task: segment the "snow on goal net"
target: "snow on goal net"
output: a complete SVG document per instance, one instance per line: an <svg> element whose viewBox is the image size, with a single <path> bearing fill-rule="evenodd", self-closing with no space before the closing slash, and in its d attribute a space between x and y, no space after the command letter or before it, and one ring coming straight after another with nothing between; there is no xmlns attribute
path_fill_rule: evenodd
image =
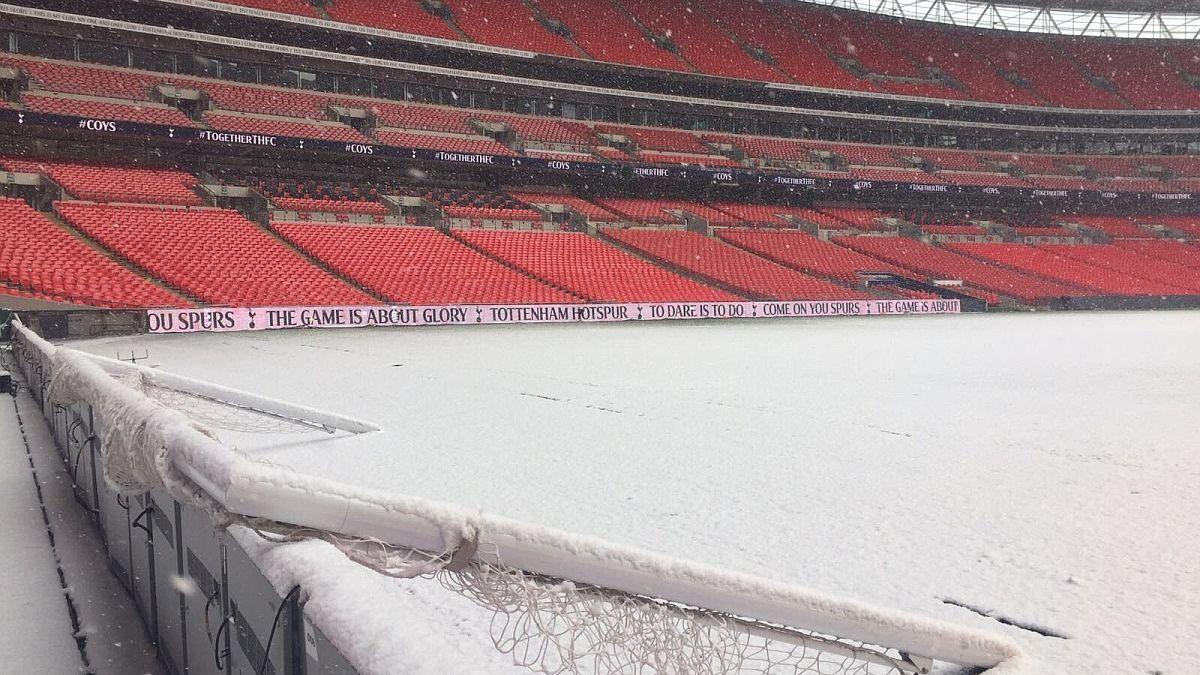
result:
<svg viewBox="0 0 1200 675"><path fill-rule="evenodd" d="M808 590L432 502L400 496L376 495L257 461L217 441L216 429L248 433L377 432L373 424L151 369L52 347L18 324L14 345L50 384L46 395L52 402L90 404L102 437L105 478L123 491L166 489L174 498L209 510L217 523L246 525L271 542L323 539L340 549L347 557L386 576L401 579L430 578L491 612L490 634L497 649L510 655L515 663L543 673L814 673L822 675L929 672L934 660L986 668L1014 659L1020 653L1011 641L992 634L831 597Z"/></svg>

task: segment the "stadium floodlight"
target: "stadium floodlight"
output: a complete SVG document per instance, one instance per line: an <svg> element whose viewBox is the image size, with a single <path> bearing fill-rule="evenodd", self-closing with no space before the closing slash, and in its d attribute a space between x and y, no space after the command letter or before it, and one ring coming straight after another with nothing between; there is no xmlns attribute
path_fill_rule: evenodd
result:
<svg viewBox="0 0 1200 675"><path fill-rule="evenodd" d="M246 525L273 542L312 538L330 541L354 561L395 578L431 577L494 613L491 636L498 648L512 655L515 663L543 672L676 672L926 673L936 661L983 668L1015 663L1021 652L1007 637L831 596L816 591L422 499L363 489L259 461L223 444L201 420L241 431L311 430L371 433L378 428L366 422L50 345L16 321L13 344L21 362L49 377L49 401L90 404L100 434L106 480L122 491L167 490L175 499L207 510L217 523ZM264 416L266 430L246 417ZM228 406L229 414L214 414L213 407Z"/></svg>

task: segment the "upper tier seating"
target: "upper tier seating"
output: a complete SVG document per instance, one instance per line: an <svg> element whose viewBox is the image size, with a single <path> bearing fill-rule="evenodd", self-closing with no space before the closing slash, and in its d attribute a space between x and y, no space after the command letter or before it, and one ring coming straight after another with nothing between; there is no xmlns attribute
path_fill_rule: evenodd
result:
<svg viewBox="0 0 1200 675"><path fill-rule="evenodd" d="M677 0L621 0L622 4L645 26L659 34L668 36L678 46L681 56L701 72L717 76L773 82L790 82L789 78L745 52L737 42L724 34L707 16L688 7Z"/></svg>
<svg viewBox="0 0 1200 675"><path fill-rule="evenodd" d="M878 74L910 78L920 78L925 76L907 56L882 40L870 31L867 26L853 15L842 12L824 11L808 6L789 3L780 3L771 7L780 13L782 18L792 24L831 54L856 61L869 71Z"/></svg>
<svg viewBox="0 0 1200 675"><path fill-rule="evenodd" d="M622 220L621 216L579 197L552 193L512 192L512 196L517 200L529 204L547 205L560 204L570 208L584 215L589 221L600 222L613 222Z"/></svg>
<svg viewBox="0 0 1200 675"><path fill-rule="evenodd" d="M477 230L455 233L461 238L537 278L592 301L611 302L706 302L737 301L741 298L672 273L582 233L570 232L509 232L490 230Z"/></svg>
<svg viewBox="0 0 1200 675"><path fill-rule="evenodd" d="M1018 74L1051 106L1092 109L1122 109L1128 107L1120 99L1092 84L1071 60L1047 41L1040 38L988 32L975 34L971 39L970 46L999 69Z"/></svg>
<svg viewBox="0 0 1200 675"><path fill-rule="evenodd" d="M1161 225L1185 233L1194 239L1200 240L1200 217L1194 216L1146 216L1137 218L1137 222L1147 226Z"/></svg>
<svg viewBox="0 0 1200 675"><path fill-rule="evenodd" d="M839 279L850 284L859 284L859 273L867 272L896 274L902 276L912 276L909 272L890 264L798 231L783 231L739 228L718 230L718 236L723 240L761 256L797 270L820 276Z"/></svg>
<svg viewBox="0 0 1200 675"><path fill-rule="evenodd" d="M304 0L221 0L228 3L253 8L316 18L321 17L313 6Z"/></svg>
<svg viewBox="0 0 1200 675"><path fill-rule="evenodd" d="M689 67L680 59L670 52L655 45L646 38L637 24L614 4L610 2L592 2L582 3L571 0L536 0L535 4L547 14L562 21L570 30L575 42L592 57L598 60L621 64L676 71L690 71Z"/></svg>
<svg viewBox="0 0 1200 675"><path fill-rule="evenodd" d="M9 158L0 158L0 164L12 171L19 172L42 173L50 177L77 199L100 202L141 202L176 205L200 205L204 202L193 190L197 183L196 177L184 172L162 169L116 167L43 160L28 160Z"/></svg>
<svg viewBox="0 0 1200 675"><path fill-rule="evenodd" d="M980 259L1003 265L1038 276L1092 289L1104 295L1138 296L1164 296L1188 294L1185 289L1164 283L1142 279L1055 254L1043 249L1023 244L1007 243L949 243L946 248Z"/></svg>
<svg viewBox="0 0 1200 675"><path fill-rule="evenodd" d="M636 159L642 163L713 167L727 167L731 168L740 167L741 164L724 156L684 154L644 150L637 153Z"/></svg>
<svg viewBox="0 0 1200 675"><path fill-rule="evenodd" d="M528 4L520 0L452 0L454 18L459 27L476 42L515 49L569 57L582 56L566 39L551 32L536 20Z"/></svg>
<svg viewBox="0 0 1200 675"><path fill-rule="evenodd" d="M28 110L39 112L107 120L137 122L167 126L190 127L197 125L178 108L146 102L86 99L29 92L23 96L23 102Z"/></svg>
<svg viewBox="0 0 1200 675"><path fill-rule="evenodd" d="M41 299L106 307L184 307L187 302L135 273L48 219L20 199L0 197L0 279Z"/></svg>
<svg viewBox="0 0 1200 675"><path fill-rule="evenodd" d="M666 212L666 208L678 208L677 204L663 200L642 199L634 198L597 198L596 203L607 210L620 215L625 219L641 223L654 224L677 224L683 222L679 215Z"/></svg>
<svg viewBox="0 0 1200 675"><path fill-rule="evenodd" d="M295 245L339 272L392 301L417 305L458 304L523 304L576 303L578 299L508 268L432 228L343 225L336 226L292 223L273 223L276 230Z"/></svg>
<svg viewBox="0 0 1200 675"><path fill-rule="evenodd" d="M861 236L835 238L835 243L938 280L960 280L973 286L1031 304L1040 304L1060 298L1095 295L1096 292L1078 286L1065 284L1010 270L916 240L903 237L874 237Z"/></svg>
<svg viewBox="0 0 1200 675"><path fill-rule="evenodd" d="M424 149L463 153L484 154L504 156L517 156L515 152L506 146L490 138L440 135L407 132L388 129L376 129L375 136L381 144L395 147Z"/></svg>
<svg viewBox="0 0 1200 675"><path fill-rule="evenodd" d="M386 215L390 212L382 203L372 201L336 200L296 197L273 197L272 200L279 209L293 211L300 213L350 213L374 215Z"/></svg>
<svg viewBox="0 0 1200 675"><path fill-rule="evenodd" d="M1136 108L1186 110L1200 107L1200 91L1187 85L1177 71L1163 59L1161 51L1157 45L1145 45L1132 41L1124 41L1119 44L1073 40L1059 40L1057 44L1092 73L1113 82L1126 100Z"/></svg>
<svg viewBox="0 0 1200 675"><path fill-rule="evenodd" d="M697 0L690 4L735 36L740 42L769 54L776 64L777 68L801 84L834 89L866 91L878 91L866 80L858 77L838 64L814 39L788 16L776 10L780 5L755 2L730 2L726 0Z"/></svg>
<svg viewBox="0 0 1200 675"><path fill-rule="evenodd" d="M715 239L692 232L648 229L607 230L608 236L654 258L690 271L739 291L749 296L777 300L844 300L869 298L865 294L797 272Z"/></svg>
<svg viewBox="0 0 1200 675"><path fill-rule="evenodd" d="M369 143L368 139L356 130L344 124L330 122L312 123L305 121L253 116L242 114L228 114L209 111L204 117L205 121L215 129L238 132L353 143Z"/></svg>
<svg viewBox="0 0 1200 675"><path fill-rule="evenodd" d="M316 267L235 211L205 208L191 210L60 202L57 207L63 216L106 246L172 285L207 303L233 306L350 305L377 304L375 300Z"/></svg>
<svg viewBox="0 0 1200 675"><path fill-rule="evenodd" d="M426 11L418 0L390 0L386 2L378 2L374 0L332 0L324 6L331 18L338 21L462 42L462 36L446 21Z"/></svg>
<svg viewBox="0 0 1200 675"><path fill-rule="evenodd" d="M1008 81L974 49L964 48L964 43L971 39L971 32L964 29L956 29L915 22L902 22L887 18L862 16L862 20L868 22L872 31L912 56L914 61L924 66L937 68L965 87L962 97L1005 104L1028 105L1040 105L1041 101L1031 92Z"/></svg>
<svg viewBox="0 0 1200 675"><path fill-rule="evenodd" d="M1073 259L1123 275L1135 278L1158 282L1196 294L1200 294L1200 270L1191 267L1170 262L1154 257L1144 256L1130 250L1111 245L1044 244L1040 247L1059 256Z"/></svg>

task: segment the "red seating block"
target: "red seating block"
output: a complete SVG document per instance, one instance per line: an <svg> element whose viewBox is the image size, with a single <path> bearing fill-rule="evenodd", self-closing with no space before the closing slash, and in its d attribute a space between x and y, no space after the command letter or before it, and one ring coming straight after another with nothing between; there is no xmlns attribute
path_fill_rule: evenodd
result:
<svg viewBox="0 0 1200 675"><path fill-rule="evenodd" d="M672 273L582 233L570 232L513 232L478 230L456 233L458 237L516 266L531 275L593 301L614 302L704 302L737 301L741 298Z"/></svg>
<svg viewBox="0 0 1200 675"><path fill-rule="evenodd" d="M209 208L191 209L99 205L74 202L59 202L59 212L78 227L111 249L171 284L208 303L220 305L264 306L311 305L353 305L376 304L375 300L316 267L236 211Z"/></svg>
<svg viewBox="0 0 1200 675"><path fill-rule="evenodd" d="M582 56L566 39L551 32L538 22L527 4L521 0L454 0L452 4L454 17L459 26L476 42L514 49L568 57Z"/></svg>
<svg viewBox="0 0 1200 675"><path fill-rule="evenodd" d="M679 267L738 290L750 296L778 300L837 300L864 299L868 297L860 292L800 273L715 239L692 232L645 229L610 230L606 235L651 257Z"/></svg>
<svg viewBox="0 0 1200 675"><path fill-rule="evenodd" d="M947 248L976 258L1022 271L1034 275L1090 289L1105 295L1135 296L1180 295L1189 293L1184 289L1165 283L1141 279L1052 253L1047 250L1022 244L1004 243L948 243Z"/></svg>
<svg viewBox="0 0 1200 675"><path fill-rule="evenodd" d="M895 274L901 276L913 276L909 272L898 267L801 232L754 229L726 229L718 231L718 236L725 241L768 259L797 270L819 276L838 279L851 284L859 283L859 274L866 272Z"/></svg>
<svg viewBox="0 0 1200 675"><path fill-rule="evenodd" d="M374 134L380 143L394 147L438 150L450 152L507 156L517 156L513 150L495 140L479 137L448 136L397 131L386 129L377 129Z"/></svg>
<svg viewBox="0 0 1200 675"><path fill-rule="evenodd" d="M294 223L275 223L274 227L291 242L339 272L395 302L414 304L535 304L577 303L579 299L506 267L432 228L365 226L336 226Z"/></svg>
<svg viewBox="0 0 1200 675"><path fill-rule="evenodd" d="M1141 279L1157 282L1186 291L1192 294L1200 294L1200 270L1189 266L1163 260L1157 257L1141 255L1135 251L1111 245L1086 244L1082 245L1060 244L1044 244L1040 248L1059 256L1076 260L1123 275L1127 275L1132 279Z"/></svg>
<svg viewBox="0 0 1200 675"><path fill-rule="evenodd" d="M279 209L294 211L301 213L350 213L374 215L386 215L390 213L386 206L378 202L370 201L335 200L311 198L291 197L273 197L272 200Z"/></svg>
<svg viewBox="0 0 1200 675"><path fill-rule="evenodd" d="M319 14L313 6L303 0L222 0L226 3L282 13L319 18Z"/></svg>
<svg viewBox="0 0 1200 675"><path fill-rule="evenodd" d="M205 121L215 129L248 133L352 143L368 143L371 142L354 128L339 123L311 123L300 120L290 120L213 112L205 114Z"/></svg>
<svg viewBox="0 0 1200 675"><path fill-rule="evenodd" d="M426 11L418 0L392 0L383 4L372 0L333 0L324 7L332 19L343 22L457 41L461 41L462 37L446 21Z"/></svg>
<svg viewBox="0 0 1200 675"><path fill-rule="evenodd" d="M131 101L78 99L27 92L22 99L28 109L38 112L107 120L136 122L179 127L192 127L197 125L181 111L173 107Z"/></svg>
<svg viewBox="0 0 1200 675"><path fill-rule="evenodd" d="M197 183L196 178L190 174L175 170L91 165L56 161L0 158L0 163L11 171L37 173L48 175L74 196L83 200L102 202L142 202L177 205L202 205L202 200L193 190Z"/></svg>
<svg viewBox="0 0 1200 675"><path fill-rule="evenodd" d="M186 301L149 281L48 219L20 199L0 197L0 280L31 296L52 301L104 307L181 307L189 305Z"/></svg>
<svg viewBox="0 0 1200 675"><path fill-rule="evenodd" d="M1074 285L1052 281L1012 270L905 237L887 237L859 236L836 238L834 243L924 275L935 280L960 280L979 288L1028 303L1039 304L1065 297L1097 295L1096 291Z"/></svg>

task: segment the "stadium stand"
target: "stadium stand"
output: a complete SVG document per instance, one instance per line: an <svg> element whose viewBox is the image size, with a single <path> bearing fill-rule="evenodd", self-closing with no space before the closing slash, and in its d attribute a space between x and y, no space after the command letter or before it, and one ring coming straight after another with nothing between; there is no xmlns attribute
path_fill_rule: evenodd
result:
<svg viewBox="0 0 1200 675"><path fill-rule="evenodd" d="M368 139L351 127L335 122L320 122L232 113L208 112L203 119L215 129L239 132L353 143L370 143Z"/></svg>
<svg viewBox="0 0 1200 675"><path fill-rule="evenodd" d="M569 30L575 42L589 55L598 60L619 64L675 71L691 71L690 66L672 52L652 42L628 11L614 3L608 2L577 3L570 0L536 0L535 4L546 14L563 22Z"/></svg>
<svg viewBox="0 0 1200 675"><path fill-rule="evenodd" d="M472 137L416 133L386 129L376 129L375 138L382 144L395 147L437 150L450 152L487 154L505 156L517 156L516 152L495 140L478 137Z"/></svg>
<svg viewBox="0 0 1200 675"><path fill-rule="evenodd" d="M296 246L349 278L394 302L417 304L534 304L579 302L578 298L539 282L509 268L432 228L274 223L273 227Z"/></svg>
<svg viewBox="0 0 1200 675"><path fill-rule="evenodd" d="M1189 293L1185 289L1169 284L1134 277L1053 253L1047 250L1023 244L1007 243L955 243L946 245L951 250L995 264L1002 265L1033 275L1091 289L1104 295L1133 296L1160 296L1183 295Z"/></svg>
<svg viewBox="0 0 1200 675"><path fill-rule="evenodd" d="M459 32L448 21L426 10L419 0L396 0L386 3L380 3L369 0L333 0L325 5L325 9L331 18L337 21L408 33L457 41L464 41L465 35Z"/></svg>
<svg viewBox="0 0 1200 675"><path fill-rule="evenodd" d="M604 235L652 258L691 272L752 297L779 300L845 300L870 298L866 294L800 273L718 240L692 232L665 230L632 228L605 230Z"/></svg>
<svg viewBox="0 0 1200 675"><path fill-rule="evenodd" d="M583 215L587 220L595 222L611 222L620 221L622 217L598 205L576 196L564 194L514 191L510 193L514 199L525 204L547 205L559 205L575 211Z"/></svg>
<svg viewBox="0 0 1200 675"><path fill-rule="evenodd" d="M0 197L0 280L11 286L0 292L15 290L29 297L52 301L116 308L185 307L189 303L110 258L104 253L55 223L20 199Z"/></svg>
<svg viewBox="0 0 1200 675"><path fill-rule="evenodd" d="M475 42L509 48L567 57L578 57L583 55L564 37L553 33L538 21L532 10L532 5L519 0L454 0L452 4L454 21Z"/></svg>
<svg viewBox="0 0 1200 675"><path fill-rule="evenodd" d="M572 232L511 232L478 230L454 233L457 237L536 278L591 301L612 302L706 302L739 301L743 298L706 286L663 269L582 233Z"/></svg>
<svg viewBox="0 0 1200 675"><path fill-rule="evenodd" d="M209 304L251 306L296 305L353 305L376 304L376 300L353 288L310 263L255 224L234 211L224 209L105 205L81 202L58 202L57 209L64 218L110 249L170 284Z"/></svg>
<svg viewBox="0 0 1200 675"><path fill-rule="evenodd" d="M836 279L851 284L860 283L860 273L884 273L902 276L912 276L907 271L878 259L867 256L801 232L768 230L744 228L718 229L717 234L722 240L778 263L809 274Z"/></svg>
<svg viewBox="0 0 1200 675"><path fill-rule="evenodd" d="M125 101L113 99L83 98L71 95L29 92L25 94L22 100L27 109L38 112L108 120L136 122L168 126L185 127L196 126L196 123L180 110L171 106L141 101Z"/></svg>
<svg viewBox="0 0 1200 675"><path fill-rule="evenodd" d="M373 215L387 215L389 211L386 206L377 202L369 201L321 199L304 197L273 197L272 202L280 209L292 211L299 213L351 213Z"/></svg>
<svg viewBox="0 0 1200 675"><path fill-rule="evenodd" d="M840 237L832 240L837 244L921 274L935 280L961 281L973 287L1031 304L1044 304L1065 298L1097 295L1096 291L1071 284L1057 282L1005 268L916 240L902 237Z"/></svg>
<svg viewBox="0 0 1200 675"><path fill-rule="evenodd" d="M1141 255L1179 264L1194 269L1200 269L1200 247L1173 240L1141 240L1119 239L1114 241L1114 245L1120 248L1132 251Z"/></svg>
<svg viewBox="0 0 1200 675"><path fill-rule="evenodd" d="M1079 261L1133 278L1157 282L1195 294L1200 294L1200 270L1157 258L1143 255L1131 250L1111 245L1089 245L1047 244L1040 247L1059 256Z"/></svg>
<svg viewBox="0 0 1200 675"><path fill-rule="evenodd" d="M0 158L0 165L13 172L41 173L50 177L76 198L87 201L149 203L188 206L200 206L203 202L193 190L197 182L195 177L181 171L86 164L45 160L24 160L11 158Z"/></svg>

